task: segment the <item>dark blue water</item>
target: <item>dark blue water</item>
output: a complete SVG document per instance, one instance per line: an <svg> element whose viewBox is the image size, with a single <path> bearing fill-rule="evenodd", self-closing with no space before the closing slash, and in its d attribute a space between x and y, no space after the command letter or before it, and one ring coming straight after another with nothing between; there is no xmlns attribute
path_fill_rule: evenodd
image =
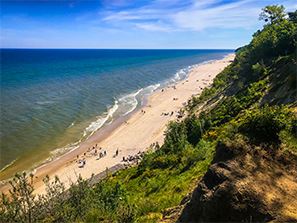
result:
<svg viewBox="0 0 297 223"><path fill-rule="evenodd" d="M0 169L15 161L16 162L0 174L10 169L17 170L30 167L35 163L49 156L51 151L60 148L69 148L84 139L105 124L110 122L119 116L127 114L138 106L144 96L150 93L161 84L165 84L185 77L189 66L206 61L220 58L233 51L227 50L64 50L2 49L1 54L1 128Z"/></svg>

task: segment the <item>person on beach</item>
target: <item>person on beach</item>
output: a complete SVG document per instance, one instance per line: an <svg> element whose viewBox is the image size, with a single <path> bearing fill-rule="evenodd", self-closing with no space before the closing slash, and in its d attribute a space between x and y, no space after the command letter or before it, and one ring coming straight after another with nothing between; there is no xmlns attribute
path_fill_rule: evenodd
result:
<svg viewBox="0 0 297 223"><path fill-rule="evenodd" d="M86 163L86 161L84 160L79 160L78 165L79 168L83 168Z"/></svg>

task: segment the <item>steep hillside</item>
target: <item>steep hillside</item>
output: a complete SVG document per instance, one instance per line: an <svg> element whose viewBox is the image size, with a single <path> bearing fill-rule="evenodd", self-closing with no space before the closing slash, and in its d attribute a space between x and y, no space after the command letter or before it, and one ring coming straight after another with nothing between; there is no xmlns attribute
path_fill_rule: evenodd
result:
<svg viewBox="0 0 297 223"><path fill-rule="evenodd" d="M271 148L259 147L248 144L240 139L218 144L213 162L194 192L189 203L185 207L179 219L179 222L228 222L232 221L257 222L275 221L276 222L292 222L297 220L297 208L296 204L297 196L297 157L286 154L279 154L274 152Z"/></svg>
<svg viewBox="0 0 297 223"><path fill-rule="evenodd" d="M218 140L213 161L203 178L198 184L191 197L190 202L186 205L177 222L213 222L224 221L264 222L268 221L281 222L292 222L297 221L297 177L296 102L297 91L296 34L296 12L289 14L288 20L281 16L265 25L263 30L256 32L250 44L237 50L236 58L234 62L218 76L212 88L205 91L202 97L191 99L189 111L195 113L203 109L201 116L206 123L208 131L204 136L212 140ZM270 12L266 14L267 18L281 7L272 7ZM281 107L286 103L287 107Z"/></svg>

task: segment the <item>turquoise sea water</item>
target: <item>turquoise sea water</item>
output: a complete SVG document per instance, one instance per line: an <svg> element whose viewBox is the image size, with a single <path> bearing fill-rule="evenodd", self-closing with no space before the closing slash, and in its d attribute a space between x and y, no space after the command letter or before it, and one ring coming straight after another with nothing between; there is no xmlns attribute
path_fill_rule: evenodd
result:
<svg viewBox="0 0 297 223"><path fill-rule="evenodd" d="M128 114L140 105L143 97L162 85L179 80L186 76L190 66L210 60L221 58L232 51L228 50L87 50L1 49L1 136L0 159L0 179L6 177L8 172L17 171L31 167L42 160L57 153L74 148L80 141L85 139L95 131L120 116Z"/></svg>

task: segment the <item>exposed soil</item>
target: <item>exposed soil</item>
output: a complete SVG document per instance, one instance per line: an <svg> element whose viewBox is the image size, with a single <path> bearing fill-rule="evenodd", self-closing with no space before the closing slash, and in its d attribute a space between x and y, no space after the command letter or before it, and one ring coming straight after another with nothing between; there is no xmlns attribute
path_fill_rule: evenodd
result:
<svg viewBox="0 0 297 223"><path fill-rule="evenodd" d="M242 140L227 142L218 144L213 162L209 169L194 191L189 202L185 206L177 222L297 222L297 157L289 152L281 152L279 149L266 146L252 146Z"/></svg>

